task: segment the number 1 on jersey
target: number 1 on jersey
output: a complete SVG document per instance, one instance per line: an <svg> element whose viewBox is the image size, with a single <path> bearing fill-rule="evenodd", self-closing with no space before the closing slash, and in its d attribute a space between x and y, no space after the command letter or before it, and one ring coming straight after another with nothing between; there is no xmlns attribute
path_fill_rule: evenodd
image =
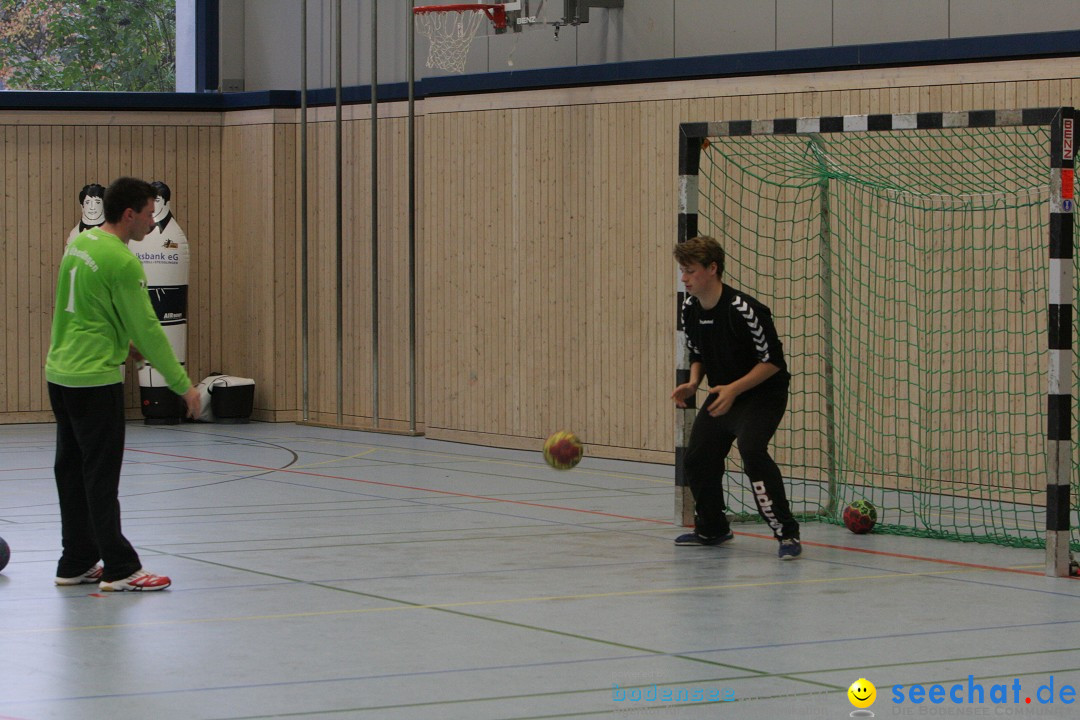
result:
<svg viewBox="0 0 1080 720"><path fill-rule="evenodd" d="M65 308L66 312L75 313L75 289L76 267L72 267L69 274L70 275L69 296L67 307Z"/></svg>

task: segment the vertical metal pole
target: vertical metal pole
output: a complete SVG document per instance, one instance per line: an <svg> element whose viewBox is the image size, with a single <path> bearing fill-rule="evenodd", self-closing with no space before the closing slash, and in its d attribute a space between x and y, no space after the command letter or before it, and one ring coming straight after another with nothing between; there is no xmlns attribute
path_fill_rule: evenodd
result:
<svg viewBox="0 0 1080 720"><path fill-rule="evenodd" d="M1073 473L1072 448L1072 397L1075 354L1073 347L1074 247L1074 215L1076 200L1074 176L1076 127L1073 107L1064 107L1056 114L1051 124L1051 179L1049 236L1048 355L1046 522L1045 575L1067 577L1071 570L1070 543L1071 484Z"/></svg>
<svg viewBox="0 0 1080 720"><path fill-rule="evenodd" d="M371 145L371 288L372 298L372 393L373 423L376 429L379 425L379 275L378 230L378 132L377 81L378 51L377 0L371 0L371 121L370 125Z"/></svg>
<svg viewBox="0 0 1080 720"><path fill-rule="evenodd" d="M415 112L414 83L415 69L414 57L415 33L413 15L414 0L407 0L408 12L406 21L407 33L408 113L407 133L408 195L408 323L409 365L408 369L409 383L409 431L415 433L417 423L416 400L417 361L416 336L416 263L415 259L416 245L416 199Z"/></svg>
<svg viewBox="0 0 1080 720"><path fill-rule="evenodd" d="M820 169L819 190L819 204L821 256L822 305L825 358L824 376L825 384L826 438L828 499L824 514L828 517L836 517L838 484L835 400L836 396L834 359L836 355L833 350L835 340L833 324L834 310L834 296L831 272L831 203L829 178L826 172L823 143L819 135L809 135L808 139Z"/></svg>
<svg viewBox="0 0 1080 720"><path fill-rule="evenodd" d="M301 116L300 120L301 142L301 317L302 331L301 335L302 373L302 421L309 421L309 331L308 236L308 154L307 131L307 20L308 0L302 0L301 11Z"/></svg>
<svg viewBox="0 0 1080 720"><path fill-rule="evenodd" d="M336 81L335 104L335 144L336 249L336 318L337 352L336 385L337 397L337 425L343 425L343 217L342 138L342 0L335 0L335 49Z"/></svg>
<svg viewBox="0 0 1080 720"><path fill-rule="evenodd" d="M680 124L678 158L679 170L677 233L677 242L682 243L698 234L699 179L700 157L708 127L704 123ZM684 472L684 459L693 423L696 416L696 394L687 399L685 409L675 408L675 477L674 520L677 525L694 526L695 506L692 492ZM689 352L686 343L685 330L682 325L682 305L685 298L684 293L680 291L677 296L676 308L676 373L675 386L689 382L690 378ZM675 286L679 287L679 274L677 269Z"/></svg>

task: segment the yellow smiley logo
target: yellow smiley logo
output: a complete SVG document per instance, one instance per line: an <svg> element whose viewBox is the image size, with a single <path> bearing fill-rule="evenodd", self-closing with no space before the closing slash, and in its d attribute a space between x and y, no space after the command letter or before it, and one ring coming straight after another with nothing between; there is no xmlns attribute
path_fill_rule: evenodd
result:
<svg viewBox="0 0 1080 720"><path fill-rule="evenodd" d="M851 685L848 690L848 696L852 705L857 708L867 708L874 704L876 697L876 688L872 683L864 678L860 678Z"/></svg>

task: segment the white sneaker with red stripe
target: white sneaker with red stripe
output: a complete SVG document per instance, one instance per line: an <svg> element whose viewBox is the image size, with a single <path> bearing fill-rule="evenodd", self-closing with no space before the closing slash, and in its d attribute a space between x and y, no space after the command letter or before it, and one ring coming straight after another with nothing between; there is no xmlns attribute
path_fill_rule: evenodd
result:
<svg viewBox="0 0 1080 720"><path fill-rule="evenodd" d="M156 575L141 569L129 577L109 582L103 581L99 582L99 589L106 592L121 591L151 591L164 590L172 584L169 577Z"/></svg>
<svg viewBox="0 0 1080 720"><path fill-rule="evenodd" d="M83 584L97 583L101 579L103 572L103 568L100 564L96 564L82 574L74 577L63 577L57 576L54 580L55 584L59 586L71 586Z"/></svg>

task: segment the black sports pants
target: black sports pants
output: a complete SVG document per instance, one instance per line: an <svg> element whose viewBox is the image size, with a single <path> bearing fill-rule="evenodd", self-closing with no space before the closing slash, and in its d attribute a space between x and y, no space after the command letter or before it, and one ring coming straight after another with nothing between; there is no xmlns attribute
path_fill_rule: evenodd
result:
<svg viewBox="0 0 1080 720"><path fill-rule="evenodd" d="M124 450L125 426L122 384L93 387L68 387L48 383L49 396L57 422L56 454L54 467L61 514L63 551L57 570L57 577L75 577L85 572L99 560L103 560L104 570L102 580L109 581L124 579L142 568L137 552L122 534L118 489Z"/></svg>
<svg viewBox="0 0 1080 720"><path fill-rule="evenodd" d="M788 396L787 387L739 396L728 413L717 417L709 416L707 409L717 396L709 395L696 416L684 457L684 472L695 501L695 525L697 533L709 538L730 532L722 481L727 457L733 443L737 444L759 513L778 539L799 538L799 526L790 511L780 470L768 452L768 446L786 410Z"/></svg>

